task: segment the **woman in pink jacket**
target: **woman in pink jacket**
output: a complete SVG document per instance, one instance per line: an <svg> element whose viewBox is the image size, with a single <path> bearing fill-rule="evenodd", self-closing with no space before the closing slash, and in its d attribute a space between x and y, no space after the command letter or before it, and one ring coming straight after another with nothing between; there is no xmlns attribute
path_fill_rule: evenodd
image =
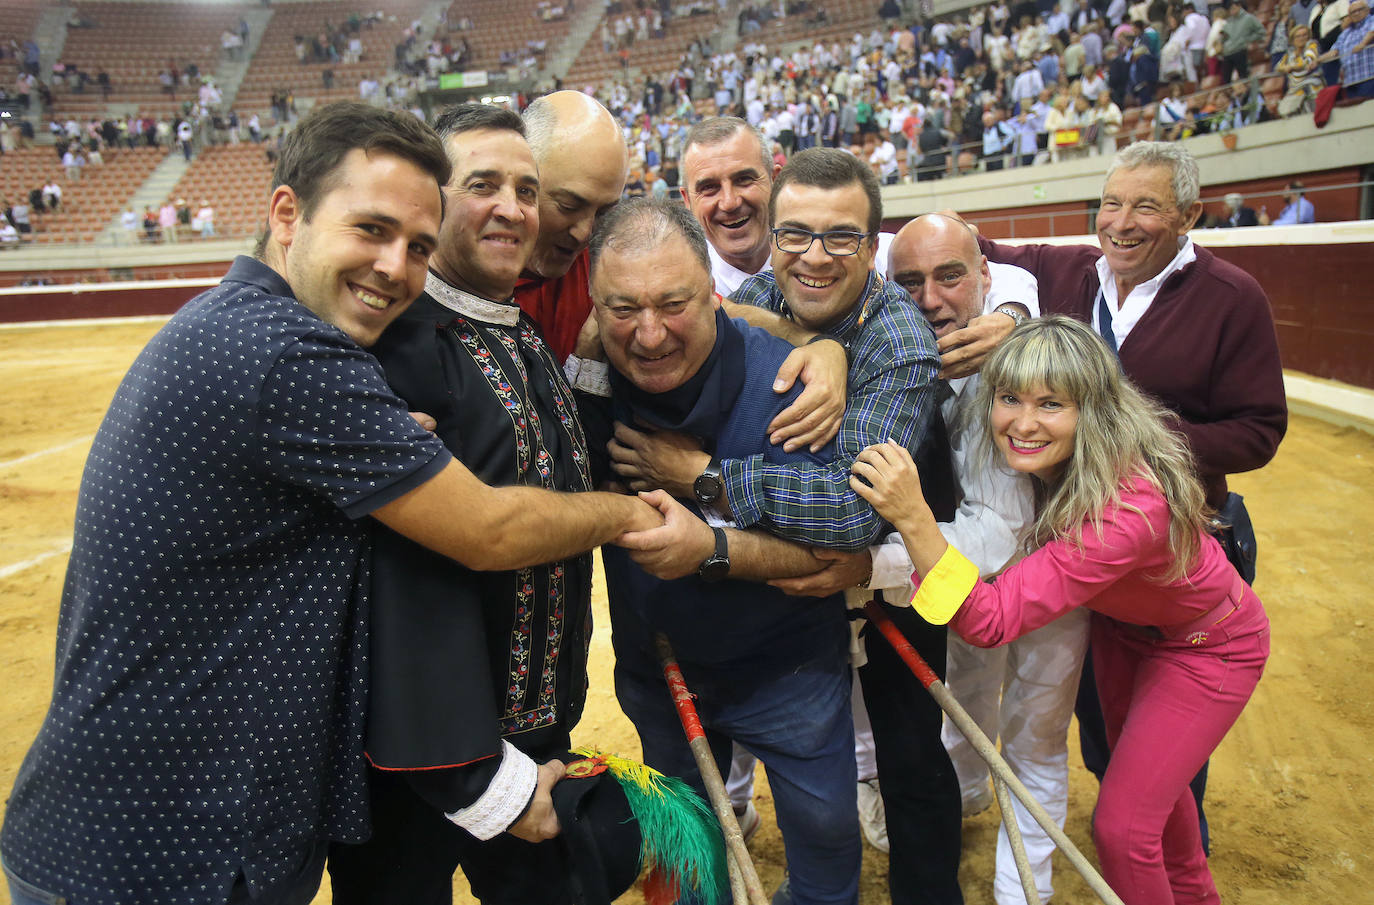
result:
<svg viewBox="0 0 1374 905"><path fill-rule="evenodd" d="M1025 539L1025 557L995 578L980 583L977 569L944 541L921 494L917 471L907 451L892 442L867 448L854 463L851 485L900 531L914 564L912 606L929 622L948 625L973 644L990 648L1011 641L1080 606L1093 610L1091 648L1112 752L1094 817L1094 838L1106 880L1129 905L1220 902L1200 843L1196 807L1187 785L1241 713L1259 679L1269 651L1268 621L1260 601L1230 565L1218 543L1207 533L1209 513L1183 439L1166 427L1169 414L1142 396L1122 375L1115 358L1090 328L1060 315L1032 322L1015 331L983 367L978 411L987 413L985 439L1013 470L1036 477L1037 516Z"/></svg>

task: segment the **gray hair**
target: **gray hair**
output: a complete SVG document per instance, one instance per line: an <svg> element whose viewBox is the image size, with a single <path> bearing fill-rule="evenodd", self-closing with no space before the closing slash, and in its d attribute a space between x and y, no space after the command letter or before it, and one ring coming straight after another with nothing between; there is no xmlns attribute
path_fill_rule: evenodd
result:
<svg viewBox="0 0 1374 905"><path fill-rule="evenodd" d="M606 248L611 247L621 252L642 253L660 248L675 235L681 236L697 261L709 275L711 267L705 234L694 216L682 203L645 197L625 200L599 218L589 243L589 267L594 274Z"/></svg>
<svg viewBox="0 0 1374 905"><path fill-rule="evenodd" d="M692 126L685 138L680 158L685 158L688 151L695 146L707 147L719 144L732 138L741 131L746 132L754 138L759 148L761 165L765 174L771 175L773 171L773 161L767 149L768 144L761 130L741 118L730 116L717 116L704 119Z"/></svg>
<svg viewBox="0 0 1374 905"><path fill-rule="evenodd" d="M1170 169L1172 176L1171 181L1175 202L1180 211L1185 211L1200 198L1200 182L1197 162L1191 153L1178 143L1157 141L1139 141L1125 147L1116 154L1106 172L1107 182L1118 169L1134 169L1145 166L1162 166Z"/></svg>
<svg viewBox="0 0 1374 905"><path fill-rule="evenodd" d="M547 101L544 96L533 101L522 113L526 139L536 158L541 158L551 145L553 134L557 126L557 115L551 102Z"/></svg>

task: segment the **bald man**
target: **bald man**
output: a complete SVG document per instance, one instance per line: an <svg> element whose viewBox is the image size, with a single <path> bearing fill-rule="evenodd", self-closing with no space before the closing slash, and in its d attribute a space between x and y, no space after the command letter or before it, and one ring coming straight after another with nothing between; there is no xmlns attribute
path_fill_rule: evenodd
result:
<svg viewBox="0 0 1374 905"><path fill-rule="evenodd" d="M1001 738L1002 753L1016 774L1062 827L1066 815L1068 787L1067 736L1079 676L1087 647L1088 615L1075 611L1004 647L984 651L951 634L948 639L947 686L994 742ZM986 262L972 231L962 221L934 213L911 221L897 236L892 255L892 278L909 290L939 338L1007 302L1018 302L1037 314L1038 287L1035 278L1022 268ZM955 395L944 403L946 423L959 426L950 434L953 474L964 496L953 521L939 526L949 542L971 553L983 576L995 574L1013 557L1019 532L1033 518L1029 478L1012 475L999 460L977 442L983 421L967 409L977 394L979 375L948 381ZM992 804L988 767L961 733L947 722L942 736L958 776L965 813L977 812ZM1018 804L1015 812L1041 900L1053 896L1051 873L1052 839ZM1004 825L998 835L994 897L998 905L1025 901ZM901 537L893 533L875 553L875 579L896 583L907 593L908 559L895 551Z"/></svg>
<svg viewBox="0 0 1374 905"><path fill-rule="evenodd" d="M516 303L542 328L547 343L562 364L573 353L579 333L591 312L586 248L597 219L620 200L629 168L627 147L620 125L602 104L581 92L566 89L537 99L523 112L528 140L539 172L540 189L539 210L540 231L528 264L515 289Z"/></svg>

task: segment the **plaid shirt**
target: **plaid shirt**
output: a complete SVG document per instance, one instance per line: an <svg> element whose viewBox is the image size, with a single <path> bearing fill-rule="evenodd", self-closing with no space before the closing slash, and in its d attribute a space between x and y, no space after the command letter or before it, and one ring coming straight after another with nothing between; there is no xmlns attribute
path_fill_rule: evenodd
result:
<svg viewBox="0 0 1374 905"><path fill-rule="evenodd" d="M1334 47L1339 53L1343 86L1350 86L1374 78L1374 44L1357 52L1352 50L1374 27L1374 13L1366 15L1361 23L1343 31L1335 42Z"/></svg>
<svg viewBox="0 0 1374 905"><path fill-rule="evenodd" d="M722 475L730 507L741 528L761 523L782 536L823 546L857 551L877 539L887 527L879 515L849 487L850 465L864 448L891 438L915 453L925 436L935 404L934 388L940 361L935 339L927 322L906 291L871 272L862 296L863 301L827 333L845 344L849 356L848 401L836 442L837 459L828 465L765 465L762 455L722 462ZM749 304L792 318L772 272L749 277L731 297L736 303Z"/></svg>

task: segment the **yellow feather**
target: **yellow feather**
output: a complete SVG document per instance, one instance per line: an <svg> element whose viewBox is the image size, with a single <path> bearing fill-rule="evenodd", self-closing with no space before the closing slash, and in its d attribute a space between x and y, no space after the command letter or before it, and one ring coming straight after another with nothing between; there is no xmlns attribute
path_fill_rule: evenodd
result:
<svg viewBox="0 0 1374 905"><path fill-rule="evenodd" d="M660 785L664 775L643 763L616 755L596 751L589 748L574 749L572 753L582 756L599 758L606 764L609 771L619 780L632 783L644 792L661 798L665 795Z"/></svg>

